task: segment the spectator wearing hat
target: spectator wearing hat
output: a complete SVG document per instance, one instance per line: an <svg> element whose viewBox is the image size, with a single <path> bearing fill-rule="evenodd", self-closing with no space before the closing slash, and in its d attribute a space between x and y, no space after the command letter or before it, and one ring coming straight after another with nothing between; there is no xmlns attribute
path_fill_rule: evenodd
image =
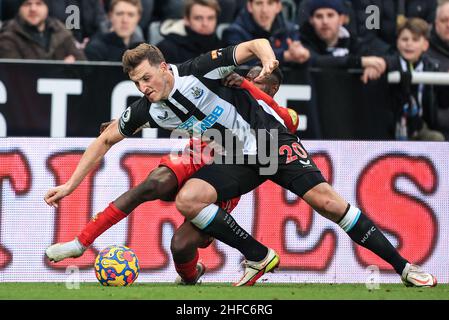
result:
<svg viewBox="0 0 449 320"><path fill-rule="evenodd" d="M85 49L85 53L88 59L94 61L105 61L118 62L122 60L123 53L128 49L136 46L144 41L144 38L137 32L136 32L141 15L142 9L140 0L112 0L109 9L109 16L112 27L112 31L105 34L97 34L87 45Z"/></svg>
<svg viewBox="0 0 449 320"><path fill-rule="evenodd" d="M48 16L48 4L43 0L25 0L21 2L17 16L13 19L6 22L2 28L0 34L0 58L27 59L63 60L67 62L72 62L76 60L85 60L84 53L75 47L75 39L62 23L56 19Z"/></svg>
<svg viewBox="0 0 449 320"><path fill-rule="evenodd" d="M299 29L297 25L290 22L285 19L282 13L282 4L280 0L248 0L246 7L237 17L235 21L223 32L223 41L228 45L234 45L257 38L264 38L269 40L277 59L281 64L288 63L304 63L309 57L309 53L299 42Z"/></svg>
<svg viewBox="0 0 449 320"><path fill-rule="evenodd" d="M351 35L347 29L343 26L345 17L343 15L344 9L342 0L310 0L309 7L310 18L301 27L301 31L300 38L302 45L310 51L310 65L323 68L360 68L364 70L362 80L365 84L370 80L378 79L386 70L386 63L384 59L380 57L370 56L361 56L359 53L359 45L356 38Z"/></svg>
<svg viewBox="0 0 449 320"><path fill-rule="evenodd" d="M356 13L353 7L353 0L344 0L342 1L344 9L342 13L343 18L344 22L344 27L349 30L351 34L356 35L357 33L357 22L355 17ZM297 23L301 26L308 20L309 14L308 10L310 10L310 2L314 0L299 0L298 2L296 13L296 19Z"/></svg>

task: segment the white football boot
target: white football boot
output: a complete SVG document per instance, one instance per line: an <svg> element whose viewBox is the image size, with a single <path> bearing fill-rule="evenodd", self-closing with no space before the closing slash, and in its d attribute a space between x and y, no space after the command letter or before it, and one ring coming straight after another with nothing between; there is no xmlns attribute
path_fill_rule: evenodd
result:
<svg viewBox="0 0 449 320"><path fill-rule="evenodd" d="M175 284L182 285L193 285L197 284L199 280L204 274L206 270L206 266L200 261L198 261L196 266L197 270L197 275L196 279L192 282L186 282L179 274L175 280Z"/></svg>
<svg viewBox="0 0 449 320"><path fill-rule="evenodd" d="M266 257L262 261L258 262L249 261L245 260L243 264L245 268L245 271L243 276L239 282L233 284L233 286L253 286L258 279L264 274L269 272L273 272L275 268L279 267L280 260L279 255L272 249L268 248L268 253Z"/></svg>
<svg viewBox="0 0 449 320"><path fill-rule="evenodd" d="M57 262L61 261L67 258L73 258L80 257L84 252L87 249L81 245L81 244L76 237L74 240L67 242L63 242L54 244L50 246L46 249L45 253L47 257L50 261Z"/></svg>
<svg viewBox="0 0 449 320"><path fill-rule="evenodd" d="M433 287L437 285L437 279L433 275L422 270L419 266L407 263L402 273L401 278L402 282L408 287Z"/></svg>

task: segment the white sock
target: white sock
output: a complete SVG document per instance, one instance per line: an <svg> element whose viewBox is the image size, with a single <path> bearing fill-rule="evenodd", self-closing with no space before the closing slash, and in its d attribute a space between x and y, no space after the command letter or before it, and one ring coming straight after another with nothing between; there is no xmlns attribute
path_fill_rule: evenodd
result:
<svg viewBox="0 0 449 320"><path fill-rule="evenodd" d="M215 217L219 208L216 204L211 204L201 210L194 219L191 220L191 224L192 223L200 229L202 230L206 228L212 221Z"/></svg>
<svg viewBox="0 0 449 320"><path fill-rule="evenodd" d="M360 216L361 212L358 208L354 206L350 206L349 210L338 224L345 232L349 232L351 230L358 220Z"/></svg>

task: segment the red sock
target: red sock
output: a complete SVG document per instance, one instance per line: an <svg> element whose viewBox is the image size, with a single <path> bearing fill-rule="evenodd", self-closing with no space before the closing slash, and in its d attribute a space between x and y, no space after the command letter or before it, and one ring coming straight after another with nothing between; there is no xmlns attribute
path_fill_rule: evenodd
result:
<svg viewBox="0 0 449 320"><path fill-rule="evenodd" d="M77 237L79 242L86 248L90 246L94 241L95 239L112 226L128 216L119 209L111 202L107 208L102 212L99 213L92 218Z"/></svg>
<svg viewBox="0 0 449 320"><path fill-rule="evenodd" d="M199 254L197 249L194 259L188 262L180 264L175 262L175 268L177 272L185 282L189 283L195 281L195 280L197 276L197 270L196 266L199 258Z"/></svg>

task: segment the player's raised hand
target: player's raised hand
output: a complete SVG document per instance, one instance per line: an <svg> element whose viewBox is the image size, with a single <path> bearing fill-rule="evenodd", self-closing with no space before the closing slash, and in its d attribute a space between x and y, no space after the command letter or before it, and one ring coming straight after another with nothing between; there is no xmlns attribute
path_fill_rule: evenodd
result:
<svg viewBox="0 0 449 320"><path fill-rule="evenodd" d="M275 59L271 59L263 61L262 62L262 70L257 78L254 79L254 82L257 82L262 81L272 73L279 65L279 61Z"/></svg>
<svg viewBox="0 0 449 320"><path fill-rule="evenodd" d="M67 185L63 184L63 185L58 186L49 190L46 194L44 198L44 200L48 205L53 207L58 208L58 204L59 200L60 200L71 193L70 189Z"/></svg>

